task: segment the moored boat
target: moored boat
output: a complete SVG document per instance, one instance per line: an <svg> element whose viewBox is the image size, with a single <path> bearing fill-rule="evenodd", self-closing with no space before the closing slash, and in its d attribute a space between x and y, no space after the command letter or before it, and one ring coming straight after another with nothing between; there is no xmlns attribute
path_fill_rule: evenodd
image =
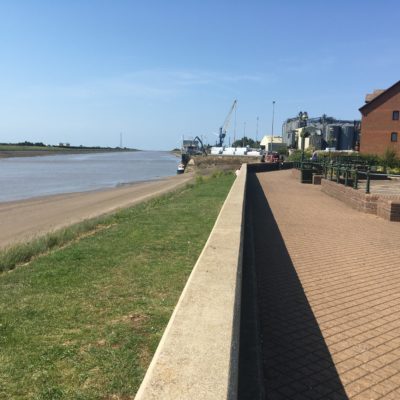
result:
<svg viewBox="0 0 400 400"><path fill-rule="evenodd" d="M183 174L185 170L185 167L183 163L180 163L177 168L177 174Z"/></svg>

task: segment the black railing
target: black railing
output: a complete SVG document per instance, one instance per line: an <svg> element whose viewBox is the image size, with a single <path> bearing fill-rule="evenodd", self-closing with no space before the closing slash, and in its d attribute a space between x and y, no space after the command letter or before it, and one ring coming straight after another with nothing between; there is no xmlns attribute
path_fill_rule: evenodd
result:
<svg viewBox="0 0 400 400"><path fill-rule="evenodd" d="M365 180L365 193L369 194L371 191L371 180L375 180L388 179L392 177L400 177L400 175L384 173L380 173L374 172L380 167L385 168L374 163L373 165L365 162L362 160L348 160L346 157L346 163L327 161L313 161L295 162L294 167L301 170L301 181L304 183L311 183L312 179L312 174L316 173L321 174L326 179L352 187L355 189L359 189L359 180Z"/></svg>
<svg viewBox="0 0 400 400"><path fill-rule="evenodd" d="M257 173L258 172L274 171L284 169L290 169L294 167L294 163L292 162L285 162L269 163L263 162L265 163L249 163L248 166L248 171Z"/></svg>

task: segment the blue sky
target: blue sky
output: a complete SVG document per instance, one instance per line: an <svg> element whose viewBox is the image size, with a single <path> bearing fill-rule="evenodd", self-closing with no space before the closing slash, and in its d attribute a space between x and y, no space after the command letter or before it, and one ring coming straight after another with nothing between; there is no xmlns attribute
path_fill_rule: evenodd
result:
<svg viewBox="0 0 400 400"><path fill-rule="evenodd" d="M181 137L201 136L212 143L234 100L238 99L236 135L255 137L257 115L259 119L259 136L271 133L272 101L276 101L274 134L278 134L285 119L305 110L313 117L324 113L342 119L355 119L360 117L358 109L363 104L366 93L376 88L387 88L400 79L399 23L400 2L393 0L349 0L345 1L287 0L276 1L142 0L63 0L41 1L0 0L0 142L41 141L51 144L66 142L76 145L118 146L122 131L124 146L146 149L170 149L178 146ZM230 132L232 138L234 125L232 120Z"/></svg>

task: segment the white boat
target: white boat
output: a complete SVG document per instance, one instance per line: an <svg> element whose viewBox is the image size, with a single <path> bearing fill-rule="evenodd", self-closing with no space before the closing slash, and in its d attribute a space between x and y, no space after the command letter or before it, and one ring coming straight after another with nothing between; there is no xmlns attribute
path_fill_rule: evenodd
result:
<svg viewBox="0 0 400 400"><path fill-rule="evenodd" d="M185 167L183 163L180 163L177 168L177 174L183 174L185 170Z"/></svg>

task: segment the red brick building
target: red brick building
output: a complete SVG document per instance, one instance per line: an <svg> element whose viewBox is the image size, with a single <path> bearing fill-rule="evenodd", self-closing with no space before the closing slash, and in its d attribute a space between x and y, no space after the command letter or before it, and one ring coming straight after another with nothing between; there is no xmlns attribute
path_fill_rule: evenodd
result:
<svg viewBox="0 0 400 400"><path fill-rule="evenodd" d="M366 96L366 104L359 109L362 114L360 148L360 153L365 153L382 155L389 148L393 148L400 157L400 81L399 81L386 90L375 90L373 93Z"/></svg>

